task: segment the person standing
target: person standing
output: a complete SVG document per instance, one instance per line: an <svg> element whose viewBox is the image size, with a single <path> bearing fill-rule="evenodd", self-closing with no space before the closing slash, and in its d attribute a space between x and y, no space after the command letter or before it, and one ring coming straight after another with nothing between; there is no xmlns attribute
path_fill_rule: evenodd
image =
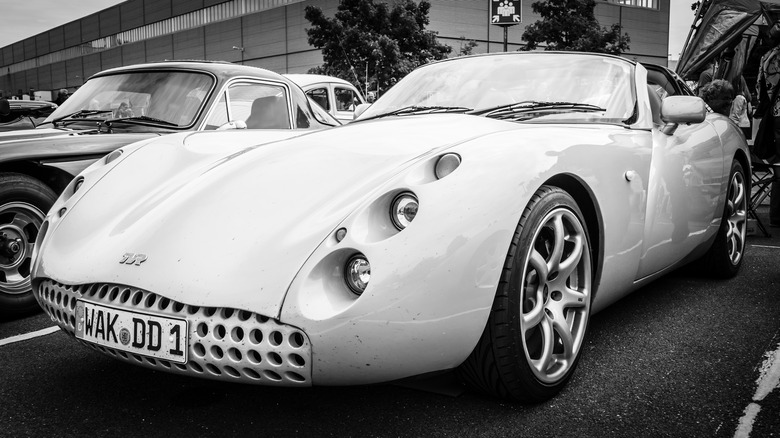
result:
<svg viewBox="0 0 780 438"><path fill-rule="evenodd" d="M63 88L59 90L58 96L54 103L58 105L62 105L69 96L69 94L68 90Z"/></svg>
<svg viewBox="0 0 780 438"><path fill-rule="evenodd" d="M759 68L759 73L756 86L758 91L759 100L758 108L767 108L763 117L774 117L774 137L776 144L780 139L780 101L776 98L771 102L772 97L778 93L780 84L780 23L775 23L769 31L769 37L773 48L761 57ZM771 227L780 227L780 181L776 178L772 185L770 196L769 218ZM772 161L775 176L780 175L780 164L776 155Z"/></svg>
<svg viewBox="0 0 780 438"><path fill-rule="evenodd" d="M750 107L751 95L747 84L743 76L740 77L735 88L735 96L732 102L729 116L741 129L745 135L746 139L752 139L752 134L751 125L749 115L752 111Z"/></svg>

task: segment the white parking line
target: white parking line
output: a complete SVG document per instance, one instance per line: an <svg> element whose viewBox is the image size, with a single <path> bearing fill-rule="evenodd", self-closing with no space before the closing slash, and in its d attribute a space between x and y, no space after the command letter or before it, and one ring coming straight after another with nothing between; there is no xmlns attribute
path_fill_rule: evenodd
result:
<svg viewBox="0 0 780 438"><path fill-rule="evenodd" d="M753 398L753 402L748 405L745 410L743 416L740 420L734 438L748 438L752 430L752 427L756 417L760 411L762 407L757 403L762 401L767 395L780 386L780 342L776 351L765 353L765 358L759 370L759 377L757 380L757 388Z"/></svg>
<svg viewBox="0 0 780 438"><path fill-rule="evenodd" d="M780 249L780 246L764 245L759 245L753 244L750 246L754 247L765 248L776 249Z"/></svg>
<svg viewBox="0 0 780 438"><path fill-rule="evenodd" d="M23 334L3 339L0 339L0 346L8 345L9 344L26 340L31 339L38 337L43 336L59 331L59 326L53 326L48 328L47 328L33 332Z"/></svg>

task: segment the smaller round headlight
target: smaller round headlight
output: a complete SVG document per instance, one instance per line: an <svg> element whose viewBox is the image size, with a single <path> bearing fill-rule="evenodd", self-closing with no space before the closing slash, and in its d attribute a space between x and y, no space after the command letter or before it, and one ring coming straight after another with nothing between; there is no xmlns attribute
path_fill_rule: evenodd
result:
<svg viewBox="0 0 780 438"><path fill-rule="evenodd" d="M84 178L79 176L74 185L73 192L74 193L75 193L80 189L84 182Z"/></svg>
<svg viewBox="0 0 780 438"><path fill-rule="evenodd" d="M123 151L122 149L117 149L112 152L106 156L105 160L105 164L109 164L113 161L118 158L122 155Z"/></svg>
<svg viewBox="0 0 780 438"><path fill-rule="evenodd" d="M361 254L356 254L349 259L345 267L345 280L350 290L357 295L361 295L365 290L370 280L371 270L370 265L366 257Z"/></svg>
<svg viewBox="0 0 780 438"><path fill-rule="evenodd" d="M459 155L452 153L448 153L440 157L436 163L435 168L435 175L437 179L441 179L455 171L461 163L461 159Z"/></svg>
<svg viewBox="0 0 780 438"><path fill-rule="evenodd" d="M416 197L410 192L403 192L394 198L391 208L391 218L395 227L399 230L405 229L413 220L415 218L419 208L419 203Z"/></svg>

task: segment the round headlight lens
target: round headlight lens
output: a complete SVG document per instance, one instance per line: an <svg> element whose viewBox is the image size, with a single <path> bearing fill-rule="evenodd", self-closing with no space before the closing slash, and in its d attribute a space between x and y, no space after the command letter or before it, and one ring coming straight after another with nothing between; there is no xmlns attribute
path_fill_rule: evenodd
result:
<svg viewBox="0 0 780 438"><path fill-rule="evenodd" d="M391 211L391 218L396 228L403 231L414 219L419 209L419 203L416 197L411 192L405 192L397 195L392 204Z"/></svg>
<svg viewBox="0 0 780 438"><path fill-rule="evenodd" d="M461 159L459 155L453 153L449 153L441 156L438 160L435 166L435 174L437 179L441 179L455 171L461 163Z"/></svg>
<svg viewBox="0 0 780 438"><path fill-rule="evenodd" d="M74 184L73 193L75 193L80 189L84 182L84 178L83 177L79 177Z"/></svg>
<svg viewBox="0 0 780 438"><path fill-rule="evenodd" d="M122 155L123 151L122 149L117 149L112 152L106 156L105 160L105 164L109 164L116 159Z"/></svg>
<svg viewBox="0 0 780 438"><path fill-rule="evenodd" d="M356 254L349 259L345 268L345 277L347 285L353 293L360 295L364 292L370 280L371 272L370 264L365 256L361 254Z"/></svg>

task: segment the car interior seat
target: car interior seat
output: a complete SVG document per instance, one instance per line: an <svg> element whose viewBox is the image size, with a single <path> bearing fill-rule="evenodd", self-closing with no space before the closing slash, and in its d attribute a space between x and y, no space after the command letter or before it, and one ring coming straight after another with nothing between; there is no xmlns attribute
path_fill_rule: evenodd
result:
<svg viewBox="0 0 780 438"><path fill-rule="evenodd" d="M659 86L654 84L648 84L647 87L652 116L653 121L654 125L663 125L663 121L661 119L661 111L662 99L658 92Z"/></svg>
<svg viewBox="0 0 780 438"><path fill-rule="evenodd" d="M289 129L290 127L288 112L285 99L281 96L276 95L274 96L266 96L255 99L252 105L250 115L245 121L248 129Z"/></svg>

